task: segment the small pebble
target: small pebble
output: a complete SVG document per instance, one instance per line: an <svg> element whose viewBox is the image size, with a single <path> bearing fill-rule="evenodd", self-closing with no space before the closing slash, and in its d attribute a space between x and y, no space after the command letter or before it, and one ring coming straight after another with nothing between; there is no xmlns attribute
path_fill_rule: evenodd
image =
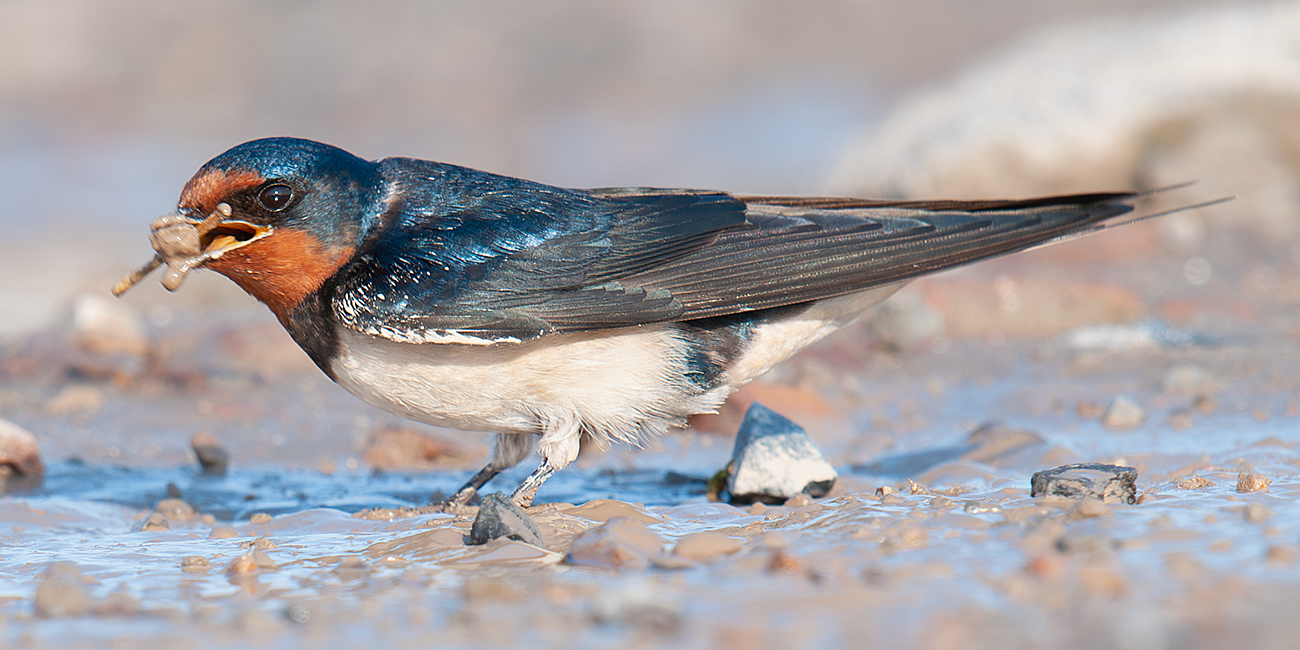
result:
<svg viewBox="0 0 1300 650"><path fill-rule="evenodd" d="M876 489L875 494L878 497L883 497L887 495L898 495L898 491L894 487L890 486L881 486Z"/></svg>
<svg viewBox="0 0 1300 650"><path fill-rule="evenodd" d="M44 408L48 414L57 416L68 415L74 415L83 416L92 414L102 408L106 398L101 390L93 386L79 385L68 385L46 403Z"/></svg>
<svg viewBox="0 0 1300 650"><path fill-rule="evenodd" d="M1123 576L1111 570L1092 566L1085 566L1079 570L1079 580L1084 589L1090 593L1100 596L1115 597L1123 596L1127 590L1127 583Z"/></svg>
<svg viewBox="0 0 1300 650"><path fill-rule="evenodd" d="M1177 480L1174 484L1176 488L1186 490L1192 490L1215 485L1212 481L1198 475Z"/></svg>
<svg viewBox="0 0 1300 650"><path fill-rule="evenodd" d="M261 551L254 549L234 558L228 566L226 572L232 575L241 575L255 573L265 570L277 569L277 565L271 558Z"/></svg>
<svg viewBox="0 0 1300 650"><path fill-rule="evenodd" d="M974 500L969 500L963 503L963 511L969 514L1000 513L1002 509L999 504L982 502Z"/></svg>
<svg viewBox="0 0 1300 650"><path fill-rule="evenodd" d="M929 504L931 508L947 508L955 506L955 502L949 497L941 495L936 495L930 500Z"/></svg>
<svg viewBox="0 0 1300 650"><path fill-rule="evenodd" d="M1041 555L1033 557L1026 565L1024 570L1031 575L1042 578L1055 578L1061 576L1064 572L1066 564L1064 558L1057 554Z"/></svg>
<svg viewBox="0 0 1300 650"><path fill-rule="evenodd" d="M1271 483L1271 479L1257 473L1242 470L1239 474L1236 489L1237 493L1248 493L1268 490Z"/></svg>
<svg viewBox="0 0 1300 650"><path fill-rule="evenodd" d="M1218 407L1216 398L1210 395L1200 395L1193 399L1191 406L1193 409L1207 415L1216 413Z"/></svg>
<svg viewBox="0 0 1300 650"><path fill-rule="evenodd" d="M218 438L210 432L202 431L194 435L191 439L191 445L197 457L201 467L206 474L224 474L228 469L230 457Z"/></svg>
<svg viewBox="0 0 1300 650"><path fill-rule="evenodd" d="M1111 510L1102 501L1093 499L1081 499L1071 508L1069 513L1071 518L1076 519L1082 519L1106 516L1111 514Z"/></svg>
<svg viewBox="0 0 1300 650"><path fill-rule="evenodd" d="M169 530L170 526L166 517L156 511L148 515L148 517L139 524L138 530L145 532L162 531Z"/></svg>
<svg viewBox="0 0 1300 650"><path fill-rule="evenodd" d="M668 635L681 630L683 626L682 599L651 582L629 582L606 593L596 601L592 615L596 622L626 626L658 635Z"/></svg>
<svg viewBox="0 0 1300 650"><path fill-rule="evenodd" d="M234 538L239 536L238 531L232 527L228 526L218 526L213 528L209 535L208 539L219 539Z"/></svg>
<svg viewBox="0 0 1300 650"><path fill-rule="evenodd" d="M702 532L685 536L679 540L674 547L673 552L682 557L703 563L720 556L731 555L741 550L741 544L737 540L715 532Z"/></svg>
<svg viewBox="0 0 1300 650"><path fill-rule="evenodd" d="M99 616L133 616L139 613L139 602L129 593L120 589L112 592L93 607L93 613Z"/></svg>
<svg viewBox="0 0 1300 650"><path fill-rule="evenodd" d="M43 580L36 590L34 605L36 615L43 618L69 616L82 616L91 610L93 602L86 586L88 580L73 563L65 562L54 562L49 565L43 574Z"/></svg>
<svg viewBox="0 0 1300 650"><path fill-rule="evenodd" d="M1295 546L1289 545L1273 545L1268 547L1265 558L1269 564L1278 565L1290 565L1295 563L1300 553Z"/></svg>
<svg viewBox="0 0 1300 650"><path fill-rule="evenodd" d="M1188 429L1192 427L1194 423L1191 413L1185 410L1177 410L1170 414L1166 422L1170 428L1180 431Z"/></svg>
<svg viewBox="0 0 1300 650"><path fill-rule="evenodd" d="M262 536L248 542L244 542L240 544L240 548L250 548L264 551L277 548L277 545L269 540L269 538Z"/></svg>
<svg viewBox="0 0 1300 650"><path fill-rule="evenodd" d="M767 568L768 573L774 574L807 575L809 572L807 565L794 556L782 550L778 549L773 552L768 563Z"/></svg>
<svg viewBox="0 0 1300 650"><path fill-rule="evenodd" d="M800 493L786 500L783 505L795 509L804 507L812 503L811 498L806 494Z"/></svg>
<svg viewBox="0 0 1300 650"><path fill-rule="evenodd" d="M1215 389L1215 382L1209 374L1203 367L1192 364L1182 364L1170 369L1163 378L1161 384L1162 392L1169 395L1188 396L1206 393Z"/></svg>
<svg viewBox="0 0 1300 650"><path fill-rule="evenodd" d="M256 513L250 516L249 522L252 524L261 524L270 522L272 519L272 515L265 513Z"/></svg>
<svg viewBox="0 0 1300 650"><path fill-rule="evenodd" d="M773 550L789 548L790 544L789 540L778 531L770 531L759 538L757 542L760 547Z"/></svg>
<svg viewBox="0 0 1300 650"><path fill-rule="evenodd" d="M1113 430L1134 428L1142 424L1146 416L1144 409L1136 402L1126 396L1118 396L1111 403L1102 419L1102 425Z"/></svg>
<svg viewBox="0 0 1300 650"><path fill-rule="evenodd" d="M1106 410L1105 406L1100 403L1081 400L1076 404L1076 411L1079 416L1086 419L1096 419L1101 417L1105 414Z"/></svg>
<svg viewBox="0 0 1300 650"><path fill-rule="evenodd" d="M1271 510L1262 504L1256 503L1251 503L1245 508L1244 515L1247 522L1254 524L1260 523L1270 518L1273 514Z"/></svg>
<svg viewBox="0 0 1300 650"><path fill-rule="evenodd" d="M355 556L347 556L342 558L335 567L334 572L346 579L360 579L372 569L363 557Z"/></svg>
<svg viewBox="0 0 1300 650"><path fill-rule="evenodd" d="M226 569L226 573L232 575L242 575L255 573L259 570L256 563L249 552L236 557L229 563Z"/></svg>
<svg viewBox="0 0 1300 650"><path fill-rule="evenodd" d="M156 513L161 514L169 520L183 521L193 518L196 511L190 504L178 498L169 498L159 502L155 509Z"/></svg>
<svg viewBox="0 0 1300 650"><path fill-rule="evenodd" d="M12 468L17 473L24 476L42 476L44 468L39 453L39 446L34 435L15 424L0 418L0 465L6 465Z"/></svg>
<svg viewBox="0 0 1300 650"><path fill-rule="evenodd" d="M651 557L659 555L663 545L662 540L642 522L628 517L614 517L605 523L582 532L573 541L570 547L567 560L569 564L618 568L641 569L649 566Z"/></svg>
<svg viewBox="0 0 1300 650"><path fill-rule="evenodd" d="M192 573L200 573L208 571L211 565L208 559L202 556L196 555L190 555L182 558L180 566L183 572Z"/></svg>
<svg viewBox="0 0 1300 650"><path fill-rule="evenodd" d="M305 624L311 620L311 610L305 603L296 603L289 606L286 612L287 617L296 623Z"/></svg>
<svg viewBox="0 0 1300 650"><path fill-rule="evenodd" d="M372 468L382 470L423 469L431 467L440 459L457 453L448 443L433 439L414 429L403 427L385 426L371 433L367 441L362 460Z"/></svg>

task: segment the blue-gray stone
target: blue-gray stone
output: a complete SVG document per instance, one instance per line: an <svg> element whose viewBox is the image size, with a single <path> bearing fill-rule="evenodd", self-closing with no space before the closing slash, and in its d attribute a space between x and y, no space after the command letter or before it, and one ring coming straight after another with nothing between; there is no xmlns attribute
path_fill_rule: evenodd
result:
<svg viewBox="0 0 1300 650"><path fill-rule="evenodd" d="M512 499L499 492L484 496L479 511L472 525L470 534L466 540L468 545L480 545L497 538L504 537L545 548L540 532L535 523Z"/></svg>

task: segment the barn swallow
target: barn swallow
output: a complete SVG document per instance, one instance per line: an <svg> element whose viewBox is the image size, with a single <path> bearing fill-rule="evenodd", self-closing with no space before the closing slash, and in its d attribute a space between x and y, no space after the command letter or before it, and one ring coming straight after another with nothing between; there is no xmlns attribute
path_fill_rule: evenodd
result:
<svg viewBox="0 0 1300 650"><path fill-rule="evenodd" d="M336 147L304 139L270 138L240 144L203 165L183 188L176 212L153 223L154 260L114 288L119 295L156 266L167 264L166 286L174 291L190 269L203 267L223 274L265 305L326 375L362 400L387 411L431 425L497 433L489 463L446 503L462 506L491 478L537 451L542 462L512 494L517 504L529 506L546 478L576 459L583 436L602 446L618 440L632 443L683 425L689 415L714 412L729 394L784 359L848 323L916 277L1122 224L1132 209L1135 193L1104 193L993 201L903 201L734 195L717 191L638 188L566 189L427 160L394 157L369 162Z"/></svg>

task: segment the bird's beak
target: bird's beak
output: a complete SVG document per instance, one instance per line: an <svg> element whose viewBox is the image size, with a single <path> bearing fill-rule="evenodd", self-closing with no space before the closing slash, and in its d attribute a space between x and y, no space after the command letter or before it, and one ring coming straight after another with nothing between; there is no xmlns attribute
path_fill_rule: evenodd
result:
<svg viewBox="0 0 1300 650"><path fill-rule="evenodd" d="M179 213L164 215L151 223L150 242L156 253L151 261L136 271L129 274L113 287L113 295L120 295L144 278L151 271L164 264L169 267L161 283L171 292L179 288L189 270L199 267L229 252L271 235L274 229L270 226L250 223L242 220L231 218L233 213L229 205L224 203L201 221Z"/></svg>
<svg viewBox="0 0 1300 650"><path fill-rule="evenodd" d="M254 224L239 220L231 219L218 222L211 230L200 235L201 258L203 262L220 257L229 251L237 249L270 235L274 231L271 226Z"/></svg>

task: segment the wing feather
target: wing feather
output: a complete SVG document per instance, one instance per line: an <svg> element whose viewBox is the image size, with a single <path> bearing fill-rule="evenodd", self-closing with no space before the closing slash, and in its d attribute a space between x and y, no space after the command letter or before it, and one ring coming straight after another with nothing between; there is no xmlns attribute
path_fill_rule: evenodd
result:
<svg viewBox="0 0 1300 650"><path fill-rule="evenodd" d="M400 198L334 286L333 310L341 323L358 331L409 342L514 343L558 333L714 317L811 301L855 292L1030 247L1089 228L1130 211L1133 194L1091 194L1008 201L873 201L860 199L736 196L718 192L640 188L611 188L586 191L557 188L436 163L399 159L382 163Z"/></svg>

